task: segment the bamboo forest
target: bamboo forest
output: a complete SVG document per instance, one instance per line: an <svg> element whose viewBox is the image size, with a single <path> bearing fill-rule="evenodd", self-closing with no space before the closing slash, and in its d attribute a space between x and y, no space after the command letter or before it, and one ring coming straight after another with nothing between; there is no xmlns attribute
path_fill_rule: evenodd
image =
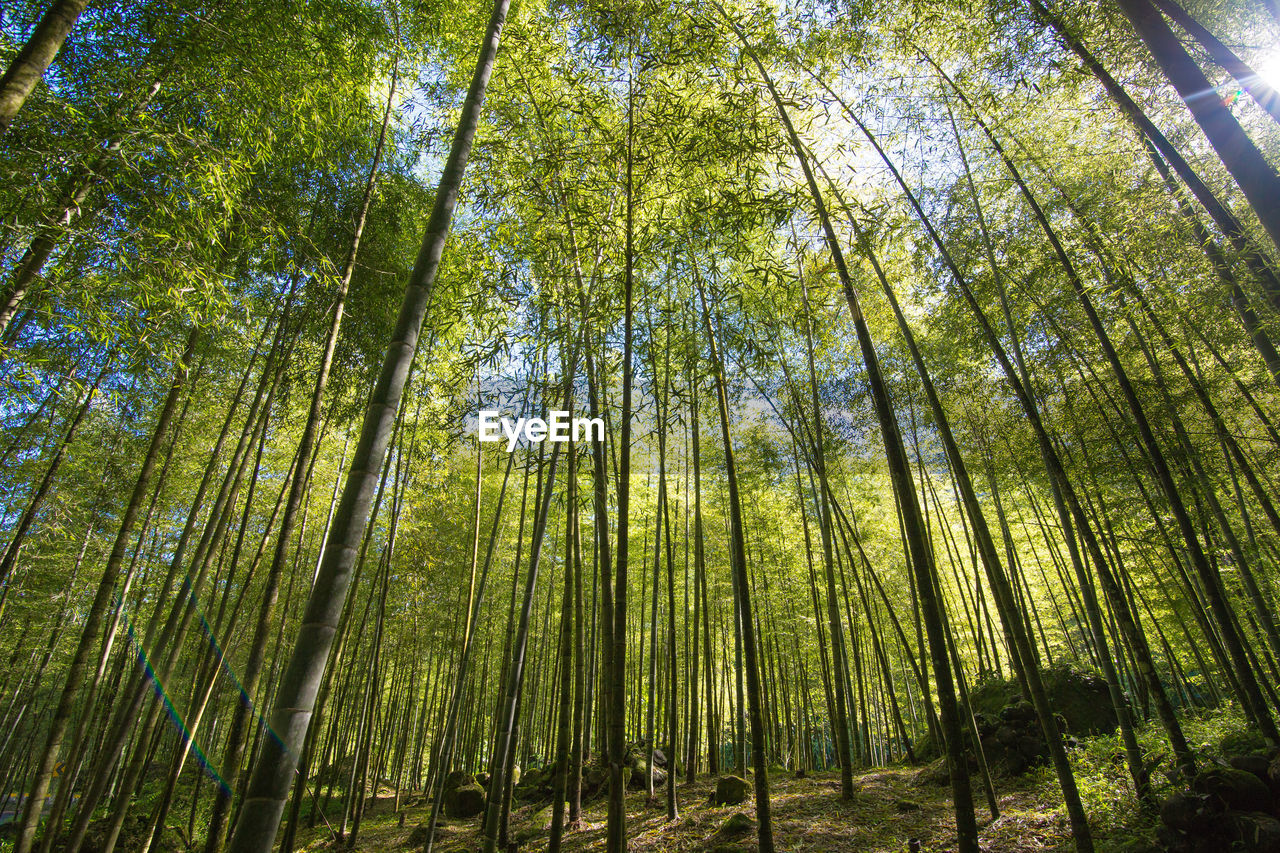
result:
<svg viewBox="0 0 1280 853"><path fill-rule="evenodd" d="M1280 2L1272 0L215 0L4 0L0 29L0 853L708 851L715 853L1280 853Z"/></svg>

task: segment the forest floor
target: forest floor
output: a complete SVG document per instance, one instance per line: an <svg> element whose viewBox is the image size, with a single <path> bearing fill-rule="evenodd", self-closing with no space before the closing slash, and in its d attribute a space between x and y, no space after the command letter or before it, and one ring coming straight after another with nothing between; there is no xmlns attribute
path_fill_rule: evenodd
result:
<svg viewBox="0 0 1280 853"><path fill-rule="evenodd" d="M816 773L797 780L790 772L771 776L771 802L776 846L779 851L902 853L915 838L922 853L937 853L954 849L956 835L949 787L915 780L920 768L898 767L872 770L855 776L855 795L849 802L840 799L838 772ZM724 850L756 851L753 799L738 806L712 806L708 802L716 780L702 776L694 784L677 783L680 816L672 823L666 819L665 790L660 788L652 804L642 791L627 794L629 851L711 851L724 844ZM1056 781L1047 774L1033 772L1022 777L996 779L1000 818L990 821L978 775L973 777L975 799L985 805L978 810L981 848L992 853L1025 853L1074 849ZM424 801L404 809L403 825L388 799L379 798L364 820L355 848L346 848L322 827L299 850L307 853L343 849L375 853L418 849L409 836L429 819L429 804ZM511 831L522 853L546 850L550 812L548 803L518 805L512 814ZM606 825L606 798L600 797L583 805L584 819L580 828L565 835L564 851L603 850ZM469 821L441 820L435 850L444 853L480 850L478 817ZM1110 832L1100 826L1095 837L1099 851L1119 849L1135 836L1128 827ZM719 832L727 819L739 811L753 820L752 831L728 836Z"/></svg>

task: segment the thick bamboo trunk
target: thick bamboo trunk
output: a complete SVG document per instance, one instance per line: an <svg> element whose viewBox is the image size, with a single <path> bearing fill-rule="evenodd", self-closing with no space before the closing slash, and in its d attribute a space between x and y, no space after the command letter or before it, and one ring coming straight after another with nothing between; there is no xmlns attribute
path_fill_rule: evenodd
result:
<svg viewBox="0 0 1280 853"><path fill-rule="evenodd" d="M81 14L89 4L89 0L54 0L44 14L24 46L14 58L0 80L0 136L7 130L31 93L39 83Z"/></svg>
<svg viewBox="0 0 1280 853"><path fill-rule="evenodd" d="M266 583L260 595L258 618L241 678L243 690L232 717L222 760L221 775L226 784L217 791L206 837L205 853L219 853L225 841L232 794L238 783L245 745L249 731L250 703L256 692L265 658L266 646L294 528L308 484L307 478L295 475L291 484ZM331 321L316 377L307 418L295 456L295 465L301 465L313 457L321 420L323 400L343 319L345 303L370 205L387 136L397 79L393 74L379 137L364 189L361 206L335 298Z"/></svg>
<svg viewBox="0 0 1280 853"><path fill-rule="evenodd" d="M1212 85L1149 0L1116 0L1118 6L1126 15L1160 67L1176 89L1222 161L1237 183L1275 245L1280 248L1280 178L1230 111L1219 98L1205 95L1213 90Z"/></svg>
<svg viewBox="0 0 1280 853"><path fill-rule="evenodd" d="M496 0L448 158L445 165L424 240L410 278L381 371L367 410L346 484L292 654L285 669L270 715L271 737L265 738L229 848L237 853L268 853L273 846L348 590L354 559L368 522L369 504L418 344L419 336L448 233L510 0Z"/></svg>

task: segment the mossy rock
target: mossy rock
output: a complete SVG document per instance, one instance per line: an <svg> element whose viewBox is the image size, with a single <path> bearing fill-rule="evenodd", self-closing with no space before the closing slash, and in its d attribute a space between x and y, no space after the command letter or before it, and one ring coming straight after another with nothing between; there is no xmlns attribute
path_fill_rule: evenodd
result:
<svg viewBox="0 0 1280 853"><path fill-rule="evenodd" d="M1256 776L1249 772L1229 767L1209 767L1198 773L1192 781L1192 787L1197 793L1219 797L1227 807L1233 810L1247 812L1261 812L1270 810L1273 804L1270 789Z"/></svg>
<svg viewBox="0 0 1280 853"><path fill-rule="evenodd" d="M1051 706L1065 721L1064 734L1079 735L1101 734L1115 731L1118 725L1105 681L1096 674L1062 662L1042 670L1042 676ZM1030 707L1022 708L1023 698L1016 679L986 678L974 686L970 693L974 712L991 719L999 718L1006 707L1015 706L1019 714L1035 713ZM931 738L925 737L917 750L920 755L938 754Z"/></svg>
<svg viewBox="0 0 1280 853"><path fill-rule="evenodd" d="M1240 729L1226 734L1219 739L1217 746L1222 755L1231 756L1240 755L1266 750L1266 743L1260 732L1252 729Z"/></svg>
<svg viewBox="0 0 1280 853"><path fill-rule="evenodd" d="M755 822L744 813L738 812L729 816L717 831L716 836L722 838L745 834L755 829Z"/></svg>
<svg viewBox="0 0 1280 853"><path fill-rule="evenodd" d="M742 803L746 798L749 786L745 779L735 776L725 776L717 780L716 788L711 797L711 804L716 805L736 805Z"/></svg>
<svg viewBox="0 0 1280 853"><path fill-rule="evenodd" d="M1271 815L1260 812L1233 813L1229 819L1232 840L1236 843L1234 847L1247 853L1280 853L1280 821Z"/></svg>
<svg viewBox="0 0 1280 853"><path fill-rule="evenodd" d="M481 814L485 809L485 792L480 786L473 783L447 792L442 802L445 814L448 818L461 819L469 819Z"/></svg>
<svg viewBox="0 0 1280 853"><path fill-rule="evenodd" d="M645 768L633 770L627 784L631 790L644 790L646 787L647 774ZM667 777L666 771L659 767L654 766L653 772L653 780L655 788L660 787L666 783Z"/></svg>
<svg viewBox="0 0 1280 853"><path fill-rule="evenodd" d="M608 768L598 764L591 764L583 768L581 784L582 796L584 800L593 798L607 790L609 772Z"/></svg>
<svg viewBox="0 0 1280 853"><path fill-rule="evenodd" d="M1221 826L1224 812L1224 806L1219 798L1191 792L1176 792L1161 804L1160 817L1163 827L1182 833L1201 835L1212 832Z"/></svg>
<svg viewBox="0 0 1280 853"><path fill-rule="evenodd" d="M527 787L540 787L548 781L550 774L546 768L539 768L535 767L526 772L521 781L522 786Z"/></svg>
<svg viewBox="0 0 1280 853"><path fill-rule="evenodd" d="M735 805L744 801L750 788L749 783L742 777L730 775L717 778L715 788L709 796L709 803L714 806L723 805Z"/></svg>
<svg viewBox="0 0 1280 853"><path fill-rule="evenodd" d="M1037 723L1037 717L1034 707L1028 702L1019 698L1002 708L999 713L1000 719L1006 723L1019 724Z"/></svg>
<svg viewBox="0 0 1280 853"><path fill-rule="evenodd" d="M470 774L460 770L454 770L446 776L442 787L446 791L459 788L476 783L475 777Z"/></svg>
<svg viewBox="0 0 1280 853"><path fill-rule="evenodd" d="M1269 761L1265 754L1256 752L1248 754L1231 756L1228 760L1230 767L1250 773L1271 787L1271 780L1269 776Z"/></svg>

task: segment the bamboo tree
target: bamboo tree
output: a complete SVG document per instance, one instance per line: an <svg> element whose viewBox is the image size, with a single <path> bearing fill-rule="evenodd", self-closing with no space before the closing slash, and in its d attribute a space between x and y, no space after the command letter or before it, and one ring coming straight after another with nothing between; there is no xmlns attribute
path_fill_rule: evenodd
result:
<svg viewBox="0 0 1280 853"><path fill-rule="evenodd" d="M1099 82L1120 111L1155 148L1184 183L1243 259L1253 275L1257 279L1273 308L1280 310L1280 279L1271 261L1251 242L1246 229L1240 221L1200 177L1182 155L1073 32L1039 0L1029 0L1036 15L1048 23Z"/></svg>
<svg viewBox="0 0 1280 853"><path fill-rule="evenodd" d="M723 363L719 356L705 293L699 280L697 288L703 316L703 326L715 379L729 495L730 535L730 555L744 660L754 782L758 840L761 853L774 853L774 844L770 802L761 680L757 638L747 570L745 539L741 503L728 412L728 400Z"/></svg>
<svg viewBox="0 0 1280 853"><path fill-rule="evenodd" d="M244 753L252 702L265 659L266 645L278 596L280 580L286 567L292 534L308 483L307 478L295 475L290 485L288 499L282 516L266 584L261 594L258 618L250 644L250 652L241 677L242 691L231 721L220 773L227 786L218 788L206 838L205 853L219 853L225 840L232 792L237 784ZM328 383L343 317L345 302L372 198L387 136L396 86L396 71L394 68L382 123L345 264L337 286L332 317L316 377L307 418L295 456L295 466L314 455L321 418L324 394Z"/></svg>
<svg viewBox="0 0 1280 853"><path fill-rule="evenodd" d="M498 711L498 731L494 754L494 770L490 782L484 824L483 853L495 853L499 842L499 824L504 823L502 813L509 810L509 804L504 803L505 790L514 785L510 780L510 764L516 753L518 709L525 684L524 675L530 623L539 571L539 560L554 490L556 464L561 450L560 443L556 443L547 466L547 474L540 505L537 505L526 578L524 600L511 651L511 662ZM577 349L575 341L571 353L564 356L564 403L569 406L571 399L572 378L576 367Z"/></svg>
<svg viewBox="0 0 1280 853"><path fill-rule="evenodd" d="M113 363L113 358L108 355L93 382L86 390L68 427L45 471L27 503L0 558L0 585L7 586L26 536L66 457L68 448L72 445L102 381Z"/></svg>
<svg viewBox="0 0 1280 853"><path fill-rule="evenodd" d="M63 43L81 14L89 4L89 0L52 0L23 47L11 61L0 80L0 137L4 134L57 55Z"/></svg>
<svg viewBox="0 0 1280 853"><path fill-rule="evenodd" d="M612 624L607 639L612 648L607 658L609 671L607 754L609 781L606 853L624 853L626 846L625 778L623 773L625 760L626 692L626 634L631 472L633 369L634 279L634 123L635 82L633 73L628 75L625 182L624 337L622 372L622 399L617 486L616 568L613 576L614 588L611 604ZM599 493L597 499L597 520L601 515Z"/></svg>
<svg viewBox="0 0 1280 853"><path fill-rule="evenodd" d="M1076 269L1044 211L997 139L960 90L955 86L956 93L970 108L975 121L984 132L1015 182L1050 244L1082 307L1118 384L1140 436L1149 461L1181 532L1190 560L1200 579L1223 634L1224 643L1232 657L1245 694L1264 736L1271 742L1280 743L1280 733L1270 715L1244 653L1243 643L1232 626L1232 617L1217 573L1209 564L1170 468L1126 370ZM1137 644L1138 666L1157 703L1157 711L1170 737L1184 770L1188 772L1195 766L1179 723L1142 639L1136 632L1129 642Z"/></svg>
<svg viewBox="0 0 1280 853"><path fill-rule="evenodd" d="M978 848L976 824L966 762L963 757L960 723L943 628L944 622L940 603L935 594L935 570L927 547L914 484L893 407L850 275L803 145L791 122L783 100L759 58L750 48L741 30L730 21L771 94L791 145L803 172L853 319L865 368L867 372L896 495L900 503L916 588L929 641L930 655L937 687L941 726L946 746L960 850L964 853L975 853Z"/></svg>
<svg viewBox="0 0 1280 853"><path fill-rule="evenodd" d="M576 597L580 584L577 580L574 549L574 531L576 527L576 452L571 436L566 451L565 493L566 523L564 550L564 584L560 617L559 642L559 660L560 678L556 688L558 695L558 705L553 778L553 795L549 851L556 853L561 849L565 818L565 799L568 794L572 745L576 679L573 669L575 647L578 643L576 612L580 604Z"/></svg>
<svg viewBox="0 0 1280 853"><path fill-rule="evenodd" d="M1217 65L1229 73L1263 110L1267 112L1275 122L1280 123L1280 98L1270 84L1174 0L1155 0L1156 6L1197 41Z"/></svg>
<svg viewBox="0 0 1280 853"><path fill-rule="evenodd" d="M374 393L370 399L344 491L294 649L278 689L269 720L270 737L265 738L230 845L233 853L266 853L273 846L337 624L345 601L358 542L364 537L376 473L385 454L395 415L417 348L419 334L439 265L507 12L508 0L496 0L443 173L423 242L411 276Z"/></svg>
<svg viewBox="0 0 1280 853"><path fill-rule="evenodd" d="M1214 88L1149 0L1115 0L1183 100L1227 169L1231 173L1274 244L1280 248L1280 175L1266 160L1228 109L1219 99L1202 95Z"/></svg>
<svg viewBox="0 0 1280 853"><path fill-rule="evenodd" d="M112 599L141 505L145 498L159 453L185 385L191 359L199 340L199 327L193 327L189 333L162 406L132 492L122 516L120 528L81 631L80 637L65 680L35 772L15 844L15 853L30 853L48 791L70 721L74 706L85 676L90 652L97 640L102 623Z"/></svg>

